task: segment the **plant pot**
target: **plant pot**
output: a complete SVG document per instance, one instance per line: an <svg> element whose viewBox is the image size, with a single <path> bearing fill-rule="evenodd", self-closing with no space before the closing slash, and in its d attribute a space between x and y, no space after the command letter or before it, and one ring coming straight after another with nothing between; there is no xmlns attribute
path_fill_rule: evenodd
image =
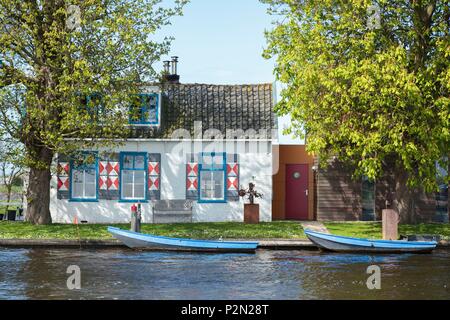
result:
<svg viewBox="0 0 450 320"><path fill-rule="evenodd" d="M256 224L259 223L259 204L244 204L244 223L252 224Z"/></svg>

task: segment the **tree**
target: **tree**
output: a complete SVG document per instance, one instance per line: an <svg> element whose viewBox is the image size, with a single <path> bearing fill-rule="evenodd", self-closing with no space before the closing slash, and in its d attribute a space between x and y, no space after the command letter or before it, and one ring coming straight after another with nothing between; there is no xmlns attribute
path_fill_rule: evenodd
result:
<svg viewBox="0 0 450 320"><path fill-rule="evenodd" d="M138 92L142 83L155 79L156 75L153 64L159 60L161 55L168 53L171 38L155 41L153 36L158 29L170 23L169 19L175 15L179 15L187 0L174 0L173 6L161 5L161 0L47 0L0 0L0 86L4 96L19 95L13 104L0 101L0 126L13 138L20 140L25 146L27 165L30 169L27 196L28 202L26 220L39 224L52 223L49 208L49 196L52 158L58 153L69 154L74 151L99 145L112 144L114 138L123 137L127 134L126 126L131 95Z"/></svg>
<svg viewBox="0 0 450 320"><path fill-rule="evenodd" d="M277 110L280 114L291 114L292 123L288 131L298 136L306 137L308 150L314 153L325 164L332 155L353 165L356 177L364 175L372 180L379 178L384 174L392 174L395 180L391 193L392 206L403 215L411 213L415 190L436 191L436 161L443 167L449 167L450 139L450 101L449 97L450 81L450 45L449 41L450 19L449 1L445 0L424 1L420 0L335 1L289 0L261 0L269 6L269 12L278 18L273 29L265 34L269 43L264 53L265 58L276 57L275 73L279 81L285 84ZM407 184L408 192L403 192Z"/></svg>
<svg viewBox="0 0 450 320"><path fill-rule="evenodd" d="M1 183L5 186L7 195L7 203L11 202L12 190L13 186L17 185L17 181L21 179L24 173L23 158L23 146L19 143L5 137L0 143L0 161ZM8 204L5 210L8 211Z"/></svg>

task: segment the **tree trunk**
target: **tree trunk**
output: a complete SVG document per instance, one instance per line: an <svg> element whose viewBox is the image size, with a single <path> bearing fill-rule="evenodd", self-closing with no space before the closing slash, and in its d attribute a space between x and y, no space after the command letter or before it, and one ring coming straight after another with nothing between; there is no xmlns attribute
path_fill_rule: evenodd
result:
<svg viewBox="0 0 450 320"><path fill-rule="evenodd" d="M30 168L27 192L27 207L25 220L35 224L51 224L52 221L50 211L50 188L51 172L50 168L53 155L50 149L43 148L36 153L40 156L38 160L41 164L38 166L34 166Z"/></svg>
<svg viewBox="0 0 450 320"><path fill-rule="evenodd" d="M7 188L7 203L5 211L7 214L7 212L9 208L9 204L11 200L11 196L12 190L11 184L10 184L6 186Z"/></svg>
<svg viewBox="0 0 450 320"><path fill-rule="evenodd" d="M390 194L387 200L390 205L388 207L398 212L401 223L413 224L417 223L417 219L415 207L416 205L415 200L417 196L417 191L411 189L407 187L408 174L406 171L400 168L394 168L388 181L390 192Z"/></svg>

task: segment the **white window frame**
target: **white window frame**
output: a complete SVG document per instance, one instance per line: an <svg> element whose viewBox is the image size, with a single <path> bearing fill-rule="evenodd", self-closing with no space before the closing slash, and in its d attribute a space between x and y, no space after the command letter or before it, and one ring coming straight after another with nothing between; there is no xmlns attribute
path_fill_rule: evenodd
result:
<svg viewBox="0 0 450 320"><path fill-rule="evenodd" d="M147 186L148 182L147 181L148 177L147 166L147 154L142 152L122 152L120 155L120 200L125 202L130 201L147 201ZM137 171L144 172L143 197L135 197L136 189L135 176ZM144 168L140 169L141 168L135 168L135 158L138 156L144 156ZM133 163L132 168L125 168L124 163L124 159L128 156L133 156ZM125 183L123 177L125 171L132 172L132 182ZM131 197L124 196L124 185L131 185L132 195Z"/></svg>
<svg viewBox="0 0 450 320"><path fill-rule="evenodd" d="M86 164L88 165L83 164L78 166L77 167L72 160L70 163L70 201L98 201L98 159L96 154L94 154L95 158L95 164ZM86 196L86 170L93 170L95 175L94 181L94 185L95 195L93 196ZM74 172L82 172L82 196L74 196ZM88 151L83 154L88 155Z"/></svg>

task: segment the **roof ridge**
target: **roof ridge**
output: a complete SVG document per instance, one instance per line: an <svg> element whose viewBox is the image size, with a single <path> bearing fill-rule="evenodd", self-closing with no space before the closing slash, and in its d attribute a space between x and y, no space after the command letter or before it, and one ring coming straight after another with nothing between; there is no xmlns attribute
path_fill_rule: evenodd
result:
<svg viewBox="0 0 450 320"><path fill-rule="evenodd" d="M215 86L226 86L230 87L249 86L267 86L267 85L271 86L275 83L274 82L270 82L252 83L231 84L224 84L204 83L197 82L187 83L180 83L160 82L142 82L141 85L148 86L173 85L173 86L178 85L188 85L193 86L197 85L198 86L202 85Z"/></svg>
<svg viewBox="0 0 450 320"><path fill-rule="evenodd" d="M166 83L164 84L175 85L192 85L190 86L199 85L218 86L231 86L229 87L238 86L258 86L273 85L273 83L266 82L260 83L253 83L235 84L218 84L204 83L200 83L194 82L196 83Z"/></svg>

